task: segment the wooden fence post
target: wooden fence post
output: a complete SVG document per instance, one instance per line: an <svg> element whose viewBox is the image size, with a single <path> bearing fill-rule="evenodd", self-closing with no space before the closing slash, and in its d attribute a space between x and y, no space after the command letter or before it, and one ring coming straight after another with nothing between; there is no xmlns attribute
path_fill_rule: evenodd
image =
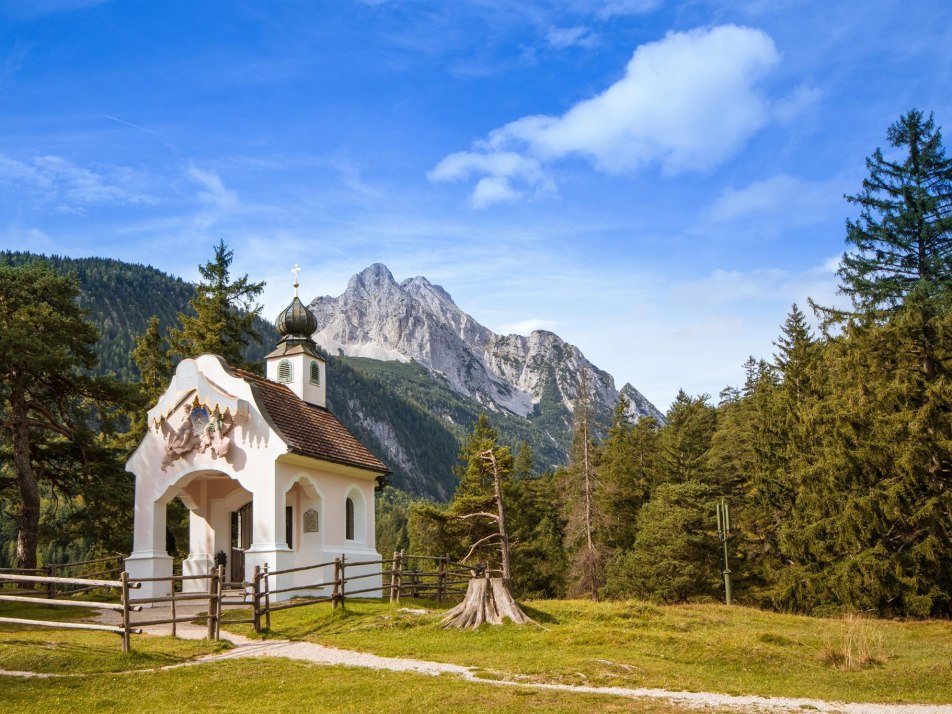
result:
<svg viewBox="0 0 952 714"><path fill-rule="evenodd" d="M334 560L333 586L332 595L332 605L335 610L338 606L338 602L340 594L340 559L338 558Z"/></svg>
<svg viewBox="0 0 952 714"><path fill-rule="evenodd" d="M209 641L214 640L215 627L214 622L216 607L217 583L217 567L212 567L208 573L208 583L207 590L208 594L207 617L206 626L207 624L207 632L206 636Z"/></svg>
<svg viewBox="0 0 952 714"><path fill-rule="evenodd" d="M220 639L220 633L223 607L224 573L224 565L218 565L216 569L217 573L216 613L214 640L217 641Z"/></svg>
<svg viewBox="0 0 952 714"><path fill-rule="evenodd" d="M265 600L265 630L270 632L271 626L270 594L269 563L265 562L263 572L263 577L265 585L265 590L264 594Z"/></svg>
<svg viewBox="0 0 952 714"><path fill-rule="evenodd" d="M252 585L253 607L253 626L256 633L261 633L260 612L260 599L261 595L260 580L260 566L255 565L254 569Z"/></svg>
<svg viewBox="0 0 952 714"><path fill-rule="evenodd" d="M122 615L122 649L123 653L129 653L131 650L130 633L130 610L129 587L129 577L128 572L124 571L121 574L121 593Z"/></svg>
<svg viewBox="0 0 952 714"><path fill-rule="evenodd" d="M340 595L341 607L343 608L345 604L346 594L346 581L345 568L346 556L342 553L340 560Z"/></svg>
<svg viewBox="0 0 952 714"><path fill-rule="evenodd" d="M389 599L392 604L395 601L397 592L397 579L399 556L399 551L394 551L393 556L393 560L391 568L390 598Z"/></svg>
<svg viewBox="0 0 952 714"><path fill-rule="evenodd" d="M48 584L48 590L47 597L51 599L55 598L56 594L56 588L55 583L51 581ZM55 577L56 571L56 564L50 564L46 566L46 569L50 578Z"/></svg>
<svg viewBox="0 0 952 714"><path fill-rule="evenodd" d="M402 591L402 577L405 564L405 549L401 549L399 556L399 566L397 576L397 595L396 600L398 604L400 603Z"/></svg>
<svg viewBox="0 0 952 714"><path fill-rule="evenodd" d="M444 598L446 585L447 567L448 555L440 556L439 563L439 569L437 587L437 602L442 603Z"/></svg>
<svg viewBox="0 0 952 714"><path fill-rule="evenodd" d="M173 638L177 637L177 623L174 621L177 619L176 596L176 584L174 579L170 581L171 612L172 614L172 636Z"/></svg>

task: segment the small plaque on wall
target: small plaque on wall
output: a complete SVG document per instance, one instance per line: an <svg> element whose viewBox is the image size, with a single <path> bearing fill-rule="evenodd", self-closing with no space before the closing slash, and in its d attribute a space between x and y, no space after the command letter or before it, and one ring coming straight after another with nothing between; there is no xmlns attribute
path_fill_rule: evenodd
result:
<svg viewBox="0 0 952 714"><path fill-rule="evenodd" d="M304 512L303 519L303 531L306 533L318 532L318 512L313 509L309 509Z"/></svg>

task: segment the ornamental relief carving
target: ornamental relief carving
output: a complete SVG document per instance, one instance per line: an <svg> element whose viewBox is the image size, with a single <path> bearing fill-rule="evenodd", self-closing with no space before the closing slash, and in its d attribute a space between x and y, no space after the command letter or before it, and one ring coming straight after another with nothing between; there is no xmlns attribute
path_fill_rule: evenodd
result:
<svg viewBox="0 0 952 714"><path fill-rule="evenodd" d="M208 453L214 459L225 458L231 449L232 441L231 432L234 425L233 418L227 409L223 415L217 405L210 411L208 406L201 404L197 397L191 402L187 401L169 415L169 419L161 421L170 428L165 435L165 455L160 466L164 472L169 465L191 452Z"/></svg>

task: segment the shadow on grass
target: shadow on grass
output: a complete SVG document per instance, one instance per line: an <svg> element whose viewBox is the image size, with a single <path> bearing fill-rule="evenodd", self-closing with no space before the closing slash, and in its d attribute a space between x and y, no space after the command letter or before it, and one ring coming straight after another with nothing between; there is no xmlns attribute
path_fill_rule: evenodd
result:
<svg viewBox="0 0 952 714"><path fill-rule="evenodd" d="M531 618L538 623L543 624L560 624L560 620L551 614L525 604L520 604L521 609Z"/></svg>

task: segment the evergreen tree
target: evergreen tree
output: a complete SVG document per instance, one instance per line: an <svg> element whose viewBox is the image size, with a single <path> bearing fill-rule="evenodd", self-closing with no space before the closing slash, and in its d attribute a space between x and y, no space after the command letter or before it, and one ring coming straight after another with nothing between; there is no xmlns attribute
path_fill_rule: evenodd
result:
<svg viewBox="0 0 952 714"><path fill-rule="evenodd" d="M668 603L684 602L692 598L716 596L719 585L718 551L711 530L713 495L708 487L696 482L662 484L656 489L651 499L640 511L637 518L637 535L633 548L623 552L609 566L604 595L614 598L642 598Z"/></svg>
<svg viewBox="0 0 952 714"><path fill-rule="evenodd" d="M481 414L470 436L460 448L459 463L454 471L459 481L454 497L446 510L430 503L417 504L411 509L409 530L411 546L416 553L437 555L448 554L454 559L466 561L475 558L502 568L507 579L511 577L509 557L509 534L506 527L505 496L509 489L513 460L509 447L498 445L498 434L490 425L486 414Z"/></svg>
<svg viewBox="0 0 952 714"><path fill-rule="evenodd" d="M599 475L602 486L600 497L600 511L604 514L603 540L607 548L612 551L631 547L636 536L635 520L638 513L649 497L650 487L655 478L658 447L658 425L651 417L642 419L632 426L626 414L630 403L622 393L614 410L612 427L600 447Z"/></svg>
<svg viewBox="0 0 952 714"><path fill-rule="evenodd" d="M260 365L247 364L242 353L251 340L261 345L262 340L254 325L263 308L255 302L264 289L265 282L251 282L246 275L234 280L229 275L234 252L221 241L214 248L214 260L199 267L202 280L196 287L195 295L189 304L190 311L178 315L181 328L171 330L169 341L174 352L183 357L193 357L203 353L217 354L225 359L230 365L260 372Z"/></svg>
<svg viewBox="0 0 952 714"><path fill-rule="evenodd" d="M512 590L521 597L547 598L559 597L564 593L567 562L563 545L564 525L561 514L561 504L553 473L536 476L532 449L524 441L516 453L507 501L511 532L511 545L513 552L513 569Z"/></svg>
<svg viewBox="0 0 952 714"><path fill-rule="evenodd" d="M666 424L660 435L659 481L679 483L704 480L705 456L710 447L716 424L716 410L707 403L708 395L704 394L697 397L691 397L680 389L666 416Z"/></svg>
<svg viewBox="0 0 952 714"><path fill-rule="evenodd" d="M880 320L896 313L905 305L916 307L906 318L916 317L917 344L921 369L929 380L936 378L936 318L947 303L952 284L952 160L946 158L940 131L931 115L926 119L921 111L913 109L888 128L887 138L891 146L903 152L899 160L887 160L878 148L866 162L869 173L859 194L847 197L850 202L861 207L860 219L847 222L847 243L854 248L845 254L838 274L842 280L841 291L852 298L855 311L849 316Z"/></svg>
<svg viewBox="0 0 952 714"><path fill-rule="evenodd" d="M57 274L44 263L33 263L16 268L0 266L0 373L0 428L9 438L12 451L12 466L18 489L18 529L16 551L17 568L36 568L39 532L42 482L64 485L87 473L94 461L98 435L93 426L108 423L108 410L118 405L131 407L135 400L131 391L113 379L89 375L98 363L93 348L99 337L97 329L86 320L86 313L78 304L79 289L74 278Z"/></svg>

